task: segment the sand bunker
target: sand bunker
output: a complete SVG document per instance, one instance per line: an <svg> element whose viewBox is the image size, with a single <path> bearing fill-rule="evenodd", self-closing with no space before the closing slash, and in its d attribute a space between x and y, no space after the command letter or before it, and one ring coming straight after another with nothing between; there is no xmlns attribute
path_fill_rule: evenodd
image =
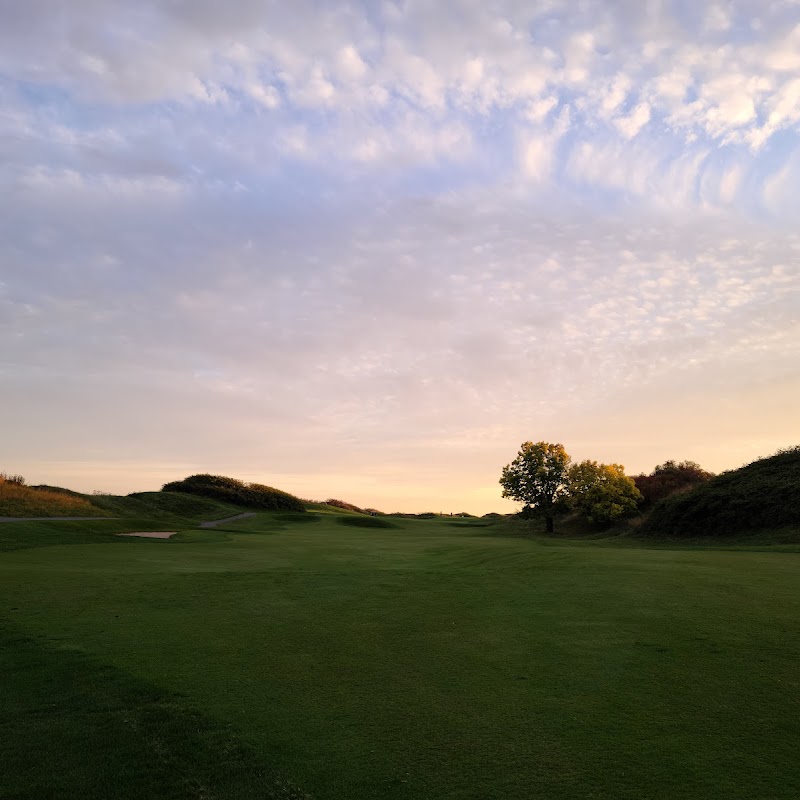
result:
<svg viewBox="0 0 800 800"><path fill-rule="evenodd" d="M140 537L151 538L166 539L178 533L174 531L165 531L155 532L149 531L147 532L139 532L121 533L116 535L123 536Z"/></svg>

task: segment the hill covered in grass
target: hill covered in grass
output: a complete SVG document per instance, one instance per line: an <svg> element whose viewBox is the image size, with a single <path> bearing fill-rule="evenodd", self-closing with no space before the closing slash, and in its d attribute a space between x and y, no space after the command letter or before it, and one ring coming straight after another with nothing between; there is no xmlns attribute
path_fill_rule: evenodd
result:
<svg viewBox="0 0 800 800"><path fill-rule="evenodd" d="M20 476L7 477L0 474L0 517L46 517L69 516L103 516L103 511L96 507L86 496L56 487L27 487Z"/></svg>
<svg viewBox="0 0 800 800"><path fill-rule="evenodd" d="M286 511L305 512L306 508L300 499L286 492L259 483L247 483L230 477L205 474L198 474L187 477L183 480L166 483L161 490L168 493L184 493L237 505L247 508L274 511Z"/></svg>
<svg viewBox="0 0 800 800"><path fill-rule="evenodd" d="M219 519L241 513L242 506L184 493L183 492L143 492L133 493L125 496L107 495L91 496L91 502L110 516L121 517L148 518L166 521L173 519L201 521Z"/></svg>
<svg viewBox="0 0 800 800"><path fill-rule="evenodd" d="M180 492L139 492L123 496L111 495L86 495L61 487L45 485L27 486L21 476L6 476L0 473L0 517L120 517L166 521L173 520L189 522L219 519L241 513L245 507L242 503L231 502Z"/></svg>
<svg viewBox="0 0 800 800"><path fill-rule="evenodd" d="M695 538L731 536L796 525L800 527L800 445L779 452L772 456L755 461L739 469L720 474L690 491L668 497L656 504L639 529L643 535Z"/></svg>

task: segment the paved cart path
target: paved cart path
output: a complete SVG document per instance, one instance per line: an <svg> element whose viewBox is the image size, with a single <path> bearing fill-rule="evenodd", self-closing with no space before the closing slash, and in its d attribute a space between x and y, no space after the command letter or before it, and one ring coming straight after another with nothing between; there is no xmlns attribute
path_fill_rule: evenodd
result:
<svg viewBox="0 0 800 800"><path fill-rule="evenodd" d="M230 517L218 520L204 522L200 524L200 528L213 528L225 523L256 516L256 514L251 512L252 513L244 513Z"/></svg>

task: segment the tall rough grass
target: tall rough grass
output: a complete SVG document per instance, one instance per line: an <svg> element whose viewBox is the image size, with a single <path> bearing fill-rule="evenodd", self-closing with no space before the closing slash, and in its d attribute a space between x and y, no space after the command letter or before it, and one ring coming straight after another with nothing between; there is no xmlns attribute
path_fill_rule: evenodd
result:
<svg viewBox="0 0 800 800"><path fill-rule="evenodd" d="M31 488L24 485L24 480L13 480L21 476L8 476L0 473L0 516L19 517L89 516L101 516L103 512L91 504L86 498L55 491Z"/></svg>

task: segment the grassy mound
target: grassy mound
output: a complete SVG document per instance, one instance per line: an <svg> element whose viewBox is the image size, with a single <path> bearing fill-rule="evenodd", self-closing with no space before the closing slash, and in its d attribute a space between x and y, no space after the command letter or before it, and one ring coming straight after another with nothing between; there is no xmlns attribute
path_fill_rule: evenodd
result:
<svg viewBox="0 0 800 800"><path fill-rule="evenodd" d="M86 496L62 490L29 487L15 480L10 480L0 477L0 516L17 517L95 516L102 516L103 512L92 504Z"/></svg>
<svg viewBox="0 0 800 800"><path fill-rule="evenodd" d="M322 519L319 515L313 514L307 514L299 516L293 513L286 514L276 514L273 519L277 522L284 524L299 524L304 525L318 522Z"/></svg>
<svg viewBox="0 0 800 800"><path fill-rule="evenodd" d="M104 495L91 496L92 503L110 515L121 517L148 518L165 520L173 518L177 518L195 521L219 519L241 513L241 507L236 505L184 493L163 491L133 493L126 496Z"/></svg>
<svg viewBox="0 0 800 800"><path fill-rule="evenodd" d="M359 514L363 514L367 513L364 509L354 504L334 498L330 498L325 501L325 505L339 509L352 512Z"/></svg>
<svg viewBox="0 0 800 800"><path fill-rule="evenodd" d="M657 504L639 529L643 535L682 537L726 536L800 524L800 445L754 462L739 469L722 474L688 492L670 496Z"/></svg>
<svg viewBox="0 0 800 800"><path fill-rule="evenodd" d="M293 495L271 487L255 483L248 483L232 478L207 474L192 475L183 480L165 484L162 488L162 492L173 492L191 494L240 506L262 510L304 512L306 510L302 501Z"/></svg>
<svg viewBox="0 0 800 800"><path fill-rule="evenodd" d="M79 492L62 487L43 484L34 485L29 488L39 491L45 491L62 494L74 497L86 499L87 496Z"/></svg>

